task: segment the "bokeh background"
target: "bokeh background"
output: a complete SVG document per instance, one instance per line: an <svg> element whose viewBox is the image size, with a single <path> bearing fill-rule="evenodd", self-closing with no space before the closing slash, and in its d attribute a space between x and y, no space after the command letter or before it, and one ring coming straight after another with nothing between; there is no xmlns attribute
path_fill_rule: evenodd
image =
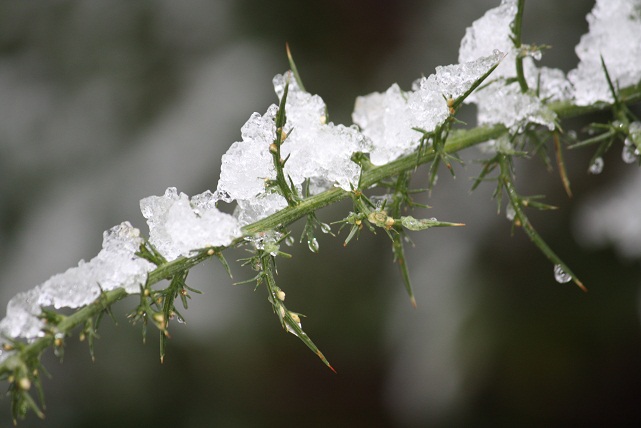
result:
<svg viewBox="0 0 641 428"><path fill-rule="evenodd" d="M415 214L468 224L465 228L431 230L411 235L416 247L406 250L419 307L412 310L395 265L387 237L364 233L345 250L341 237L320 236L321 254L311 254L304 245L291 248L294 259L280 261L278 283L287 293L288 307L306 314L304 327L339 372L335 376L293 336L283 333L262 289L231 284L254 275L234 262L232 281L215 262L197 267L190 276L190 285L205 292L191 300L186 325L174 324L166 362L159 364L157 332L151 331L142 345L140 326L131 326L125 316L137 305L134 297L114 307L115 322L103 320L92 364L86 344L69 337L62 363L48 351L43 360L53 378L44 380L47 408L44 422L30 416L21 427L271 427L282 426L389 427L629 425L641 423L641 334L639 310L641 275L641 179L637 167L622 164L619 144L606 156L603 174L587 175L591 149L565 154L575 197L567 199L557 174L535 160L519 163L517 185L523 194L544 194L559 211L531 214L537 229L586 283L589 293L554 282L551 265L518 229L512 236L510 224L496 209L490 182L470 195L471 178L478 172L477 149L468 150L454 180L444 171L428 202L433 208ZM395 81L407 90L413 80L441 65L456 63L459 43L467 26L499 1L430 0L370 0L309 2L297 0L0 1L0 304L100 251L102 231L126 219L146 231L137 201L172 186L191 195L216 187L222 153L240 136L240 128L254 110L262 113L275 101L270 78L287 69L284 42L289 42L307 88L325 99L333 121L348 124L355 96L386 89ZM553 45L541 63L568 71L577 63L573 48L587 28L585 18L593 2L541 0L526 5L523 41ZM351 207L340 203L318 213L323 222L338 221ZM10 425L9 399L0 400L0 426ZM594 116L565 124L579 131ZM426 185L426 170L416 171L416 186ZM228 254L230 262L244 256L241 251ZM462 117L473 125L472 109Z"/></svg>

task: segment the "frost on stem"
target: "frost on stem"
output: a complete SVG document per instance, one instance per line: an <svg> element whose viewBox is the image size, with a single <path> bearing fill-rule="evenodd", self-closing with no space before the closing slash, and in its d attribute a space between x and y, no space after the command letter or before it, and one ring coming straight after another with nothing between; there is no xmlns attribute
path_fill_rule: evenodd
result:
<svg viewBox="0 0 641 428"><path fill-rule="evenodd" d="M385 93L374 93L356 98L355 108L352 117L355 124L359 125L364 135L371 139L373 147L369 157L374 165L382 165L415 151L418 147L423 134L412 128L417 128L428 133L433 131L450 117L451 111L446 99L455 99L462 95L480 78L501 60L503 56L501 52L495 51L486 56L459 64L437 67L435 74L416 80L411 92L403 92L397 84L392 85Z"/></svg>
<svg viewBox="0 0 641 428"><path fill-rule="evenodd" d="M300 90L295 80L291 78L286 106L287 118L286 131L288 136L281 149L282 156L288 160L285 166L285 174L290 177L295 185L301 185L308 178L316 193L335 185L347 191L357 187L360 174L360 166L350 159L355 152L370 152L370 144L356 128L327 122L326 109L325 104L319 96L310 94ZM273 80L276 93L280 99L283 94L285 83L288 78L284 75L276 75Z"/></svg>
<svg viewBox="0 0 641 428"><path fill-rule="evenodd" d="M71 268L65 272L54 276L40 285L11 299L7 307L7 315L0 323L0 336L7 338L23 338L29 340L44 336L43 328L45 324L41 317L42 313L41 307L53 307L57 309L64 307L77 308L85 306L96 300L102 292L121 287L129 293L138 293L142 284L146 281L147 273L155 267L153 264L135 255L143 241L138 229L132 227L129 222L124 222L103 233L103 249L89 262L80 261L77 267ZM0 359L4 360L8 356L6 352L1 352Z"/></svg>
<svg viewBox="0 0 641 428"><path fill-rule="evenodd" d="M360 167L350 159L355 152L368 152L370 148L367 140L356 128L327 123L326 106L320 97L301 90L295 80L287 74L275 76L273 82L276 94L281 99L287 79L289 79L289 92L285 107L287 119L283 132L285 136L280 152L285 161L284 174L298 190L302 191L303 184L308 180L311 194L315 194L334 186L348 190L359 185ZM277 178L269 148L273 142L277 131L274 122L278 109L277 105L271 105L263 117L255 112L242 128L242 141L234 143L222 158L221 174L216 194L219 199L228 202L236 200L238 204L236 215L242 226L255 221L277 211L287 205L283 197L266 189L266 183Z"/></svg>
<svg viewBox="0 0 641 428"><path fill-rule="evenodd" d="M480 56L489 54L496 48L506 53L506 57L496 69L490 78L490 83L467 98L465 102L472 102L478 105L478 124L504 124L512 133L519 132L527 123L536 123L553 129L556 115L543 104L541 100L557 101L569 99L571 92L571 86L560 69L538 68L533 62L541 57L540 50L523 44L519 50L514 45L511 27L517 12L517 0L503 0L499 6L488 11L468 28L461 42L459 53L459 62L469 61ZM524 75L530 90L524 93L515 79L517 75L515 66L517 56L523 57Z"/></svg>
<svg viewBox="0 0 641 428"><path fill-rule="evenodd" d="M638 84L641 78L641 0L597 0L593 10L586 16L589 26L589 32L581 37L580 41L575 50L580 61L576 68L568 73L568 78L574 86L574 98L577 105L590 105L600 101L612 103L614 100L606 79L601 62L602 57L614 84L618 84L621 88Z"/></svg>
<svg viewBox="0 0 641 428"><path fill-rule="evenodd" d="M218 210L215 206L217 199L212 192L207 191L190 199L183 193L178 194L176 188L168 188L163 196L150 196L140 201L140 205L143 216L147 219L150 231L149 242L169 261L173 260L180 256L188 256L191 251L207 247L226 246L241 234L238 222L234 217Z"/></svg>

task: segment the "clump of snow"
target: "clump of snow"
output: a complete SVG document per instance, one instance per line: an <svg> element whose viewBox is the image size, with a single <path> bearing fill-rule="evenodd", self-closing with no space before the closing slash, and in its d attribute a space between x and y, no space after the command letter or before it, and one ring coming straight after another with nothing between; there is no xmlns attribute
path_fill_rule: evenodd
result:
<svg viewBox="0 0 641 428"><path fill-rule="evenodd" d="M265 191L265 181L275 179L276 175L272 156L269 150L269 146L275 138L276 132L275 119L278 109L277 105L271 105L263 116L258 113L253 113L241 129L242 141L235 142L222 157L221 172L216 194L225 201L250 199Z"/></svg>
<svg viewBox="0 0 641 428"><path fill-rule="evenodd" d="M352 118L355 124L359 125L364 135L370 138L373 143L373 148L370 154L370 161L376 165L382 165L402 156L417 147L421 135L411 128L416 125L412 122L412 117L406 96L397 84L393 84L385 93L373 93L369 95L357 97Z"/></svg>
<svg viewBox="0 0 641 428"><path fill-rule="evenodd" d="M140 203L142 214L146 218L150 230L149 241L168 260L173 260L180 256L188 256L192 250L209 247L230 245L233 240L241 235L240 228L237 220L232 216L218 210L215 206L217 199L215 195L208 191L189 199L187 195L183 193L178 194L176 188L168 188L163 196L152 196L142 199Z"/></svg>
<svg viewBox="0 0 641 428"><path fill-rule="evenodd" d="M495 49L507 54L505 59L494 71L491 78L495 79L501 77L512 77L516 75L515 62L517 52L511 39L512 34L511 25L517 12L517 0L502 0L500 5L487 11L484 15L467 28L459 49L459 63L472 61L479 57L491 55Z"/></svg>
<svg viewBox="0 0 641 428"><path fill-rule="evenodd" d="M530 58L524 58L525 77L529 87L539 92L539 99L546 101L562 101L571 99L573 95L573 89L571 84L562 70L554 68L544 67L537 68Z"/></svg>
<svg viewBox="0 0 641 428"><path fill-rule="evenodd" d="M575 102L579 105L589 105L602 100L609 103L614 102L601 62L602 57L614 84L622 88L638 84L641 80L641 21L641 0L597 0L595 6L586 18L589 24L589 32L583 36L575 49L576 53L580 60L578 67L568 73L568 78L575 87Z"/></svg>
<svg viewBox="0 0 641 428"><path fill-rule="evenodd" d="M88 262L80 261L77 267L71 268L65 272L54 276L35 288L24 293L20 293L10 300L7 307L7 315L0 323L0 335L4 337L32 339L43 336L44 322L40 319L41 307L67 308L78 308L89 304L97 299L102 291L107 291L122 287L129 293L138 293L146 280L147 273L155 267L153 264L135 255L143 241L138 230L126 221L104 232L102 250Z"/></svg>
<svg viewBox="0 0 641 428"><path fill-rule="evenodd" d="M355 128L327 123L325 102L318 96L302 91L291 74L274 76L273 82L276 93L281 100L286 86L289 82L288 94L285 108L287 120L283 130L286 136L281 145L281 157L288 160L284 167L284 174L299 191L308 179L311 187L317 192L336 185L347 191L358 186L361 168L350 159L355 152L369 152L371 143ZM261 219L286 205L284 198L266 188L266 183L277 178L269 148L276 138L275 118L279 107L272 104L263 117L255 112L242 129L242 141L234 143L222 159L221 174L215 197L228 202L236 200L238 204L236 214L242 225Z"/></svg>
<svg viewBox="0 0 641 428"><path fill-rule="evenodd" d="M541 102L541 100L556 101L570 98L570 86L561 70L546 68L537 68L533 61L541 56L540 51L526 45L522 46L520 50L515 48L512 39L513 35L511 26L517 12L517 0L503 0L499 6L488 11L468 28L459 48L459 62L468 61L481 55L486 55L494 49L499 49L506 52L506 56L488 79L488 84L467 98L465 102L478 104L478 124L503 124L513 133L521 131L526 123L538 123L553 130L556 115ZM515 63L518 55L524 56L523 61L524 75L530 90L524 93L514 78L517 76Z"/></svg>
<svg viewBox="0 0 641 428"><path fill-rule="evenodd" d="M253 223L270 215L286 207L287 203L284 197L276 193L263 193L253 198L237 200L237 206L234 212L234 215L237 219L240 227Z"/></svg>
<svg viewBox="0 0 641 428"><path fill-rule="evenodd" d="M547 126L550 130L554 129L555 113L543 105L539 98L528 92L523 94L518 84L505 84L501 82L496 82L479 91L478 110L478 121L482 124L488 124L501 123L513 132L519 132L527 123L536 123Z"/></svg>
<svg viewBox="0 0 641 428"><path fill-rule="evenodd" d="M285 175L291 178L294 185L302 185L306 179L316 182L331 182L345 190L357 187L360 174L360 166L350 159L355 152L364 152L369 150L369 143L356 128L326 122L325 104L320 97L301 91L294 79L283 75L276 75L273 81L277 95L282 98L286 81L290 80L286 106L287 122L285 130L288 136L281 148L281 154L283 158L289 157L284 169Z"/></svg>
<svg viewBox="0 0 641 428"><path fill-rule="evenodd" d="M373 148L369 155L373 165L381 165L413 152L418 146L423 133L413 128L426 132L432 132L449 118L450 112L447 102L448 98L456 99L468 91L472 84L505 56L499 51L494 51L491 55L460 64L438 67L435 73L414 83L412 92L403 92L397 84L392 85L385 93L375 93L357 98L352 116L354 123L359 125L364 135L372 141Z"/></svg>

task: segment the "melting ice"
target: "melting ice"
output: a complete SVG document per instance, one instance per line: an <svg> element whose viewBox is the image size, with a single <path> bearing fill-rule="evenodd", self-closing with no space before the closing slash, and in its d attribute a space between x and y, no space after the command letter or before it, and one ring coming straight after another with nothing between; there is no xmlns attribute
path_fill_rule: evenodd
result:
<svg viewBox="0 0 641 428"><path fill-rule="evenodd" d="M357 98L352 118L366 136L371 139L373 146L370 157L373 164L382 165L414 151L418 146L422 134L411 128L418 128L426 132L432 132L451 115L445 98L457 98L468 90L474 82L500 61L504 54L497 51L490 55L460 64L440 67L436 67L436 73L415 82L412 91L404 93L396 83L383 93L375 93Z"/></svg>
<svg viewBox="0 0 641 428"><path fill-rule="evenodd" d="M556 115L542 103L541 99L554 101L568 99L572 89L562 71L543 67L539 69L533 64L533 57L540 58L540 51L523 59L524 73L529 87L538 89L539 97L532 91L523 93L517 82L506 83L506 79L516 78L515 61L520 52L513 46L511 25L517 13L517 0L503 0L499 6L488 11L468 28L459 48L459 63L489 54L494 48L506 52L506 57L488 79L489 85L468 97L465 102L473 102L478 104L478 120L480 124L503 124L513 132L520 131L525 124L533 122L553 129ZM524 49L529 52L526 45Z"/></svg>
<svg viewBox="0 0 641 428"><path fill-rule="evenodd" d="M187 256L193 250L213 246L225 246L241 235L240 228L237 220L232 216L218 210L215 206L216 196L208 191L202 194L194 196L190 200L186 194L177 192L176 188L168 188L163 196L150 196L140 201L141 210L148 223L150 231L149 240L153 246L170 261L180 256Z"/></svg>
<svg viewBox="0 0 641 428"><path fill-rule="evenodd" d="M76 308L84 306L96 300L102 291L108 291L122 286L128 293L138 293L146 280L147 273L156 266L134 255L143 241L137 228L133 228L127 221L104 232L102 250L88 262L80 261L77 267L70 268L65 272L54 276L35 288L24 293L20 293L10 300L7 307L7 315L0 323L0 334L7 337L33 339L42 336L43 321L39 317L42 307L53 307L57 309L63 307Z"/></svg>
<svg viewBox="0 0 641 428"><path fill-rule="evenodd" d="M575 102L579 105L589 105L598 101L613 102L613 98L607 82L601 62L602 57L613 83L622 88L637 84L641 79L641 24L641 0L597 0L593 10L586 16L589 26L589 32L581 37L579 44L575 48L576 53L580 60L578 67L568 73L568 78L575 87Z"/></svg>
<svg viewBox="0 0 641 428"><path fill-rule="evenodd" d="M287 122L284 130L287 136L281 147L281 156L287 160L284 169L285 176L300 190L305 180L310 180L310 189L319 192L335 185L347 190L357 186L361 167L350 159L355 152L368 152L370 148L369 141L355 128L326 122L326 105L320 97L302 91L290 74L275 76L273 81L276 94L282 99L286 83L289 79L289 90L286 105ZM242 129L242 141L234 143L223 157L220 178L216 194L219 199L229 202L235 200L239 203L236 215L242 225L258 220L286 206L284 198L277 194L267 192L265 186L266 180L274 180L276 175L269 147L276 137L275 120L278 107L272 104L263 117L255 112Z"/></svg>

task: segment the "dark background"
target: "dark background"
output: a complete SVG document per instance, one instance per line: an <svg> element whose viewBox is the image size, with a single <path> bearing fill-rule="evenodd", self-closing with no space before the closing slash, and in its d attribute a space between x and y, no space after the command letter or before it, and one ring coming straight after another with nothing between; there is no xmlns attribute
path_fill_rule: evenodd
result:
<svg viewBox="0 0 641 428"><path fill-rule="evenodd" d="M288 308L306 314L302 325L339 373L333 374L293 336L283 333L261 287L230 285L254 274L234 263L234 280L227 278L221 266L208 263L193 270L189 284L205 292L191 301L186 326L174 324L165 363L159 364L157 333L151 330L143 346L139 326L130 326L125 315L136 306L135 296L114 307L117 325L107 318L102 322L92 364L86 344L69 337L62 363L48 351L43 359L53 378L44 380L47 408L44 422L30 415L21 427L165 427L344 426L355 427L629 425L641 422L641 332L639 324L640 254L621 255L616 245L592 239L580 220L599 200L594 197L638 176L635 167L622 164L618 145L606 156L604 173L596 177L586 174L591 149L565 153L575 198L568 200L557 174L535 160L519 162L517 185L523 194L544 194L559 211L531 214L537 228L591 290L585 295L574 286L554 282L551 265L518 229L511 237L510 225L491 200L492 182L468 195L480 152L470 148L454 180L444 170L422 216L467 223L465 228L431 230L411 235L416 246L407 250L419 308L412 309L394 265L387 237L365 233L345 249L341 237L320 236L321 254L313 255L303 246L292 248L293 260L280 260L278 283L287 293ZM349 123L355 96L384 90L396 81L407 90L415 78L432 73L435 66L457 63L459 43L466 27L499 1L255 1L64 1L0 2L0 303L99 252L102 231L126 219L146 231L137 201L172 186L191 195L216 187L221 154L240 136L240 128L254 110L263 113L274 98L271 77L286 70L285 42L289 42L307 89L322 96L335 123ZM573 48L587 28L585 18L592 1L549 1L526 4L523 41L553 45L541 63L568 71L577 63ZM351 207L340 203L318 213L323 222L339 221ZM9 425L9 399L0 401L0 426ZM415 175L417 188L426 184L427 172L420 168ZM587 122L571 121L566 127L580 129ZM227 256L231 262L245 255L238 251ZM472 110L461 116L473 125Z"/></svg>

